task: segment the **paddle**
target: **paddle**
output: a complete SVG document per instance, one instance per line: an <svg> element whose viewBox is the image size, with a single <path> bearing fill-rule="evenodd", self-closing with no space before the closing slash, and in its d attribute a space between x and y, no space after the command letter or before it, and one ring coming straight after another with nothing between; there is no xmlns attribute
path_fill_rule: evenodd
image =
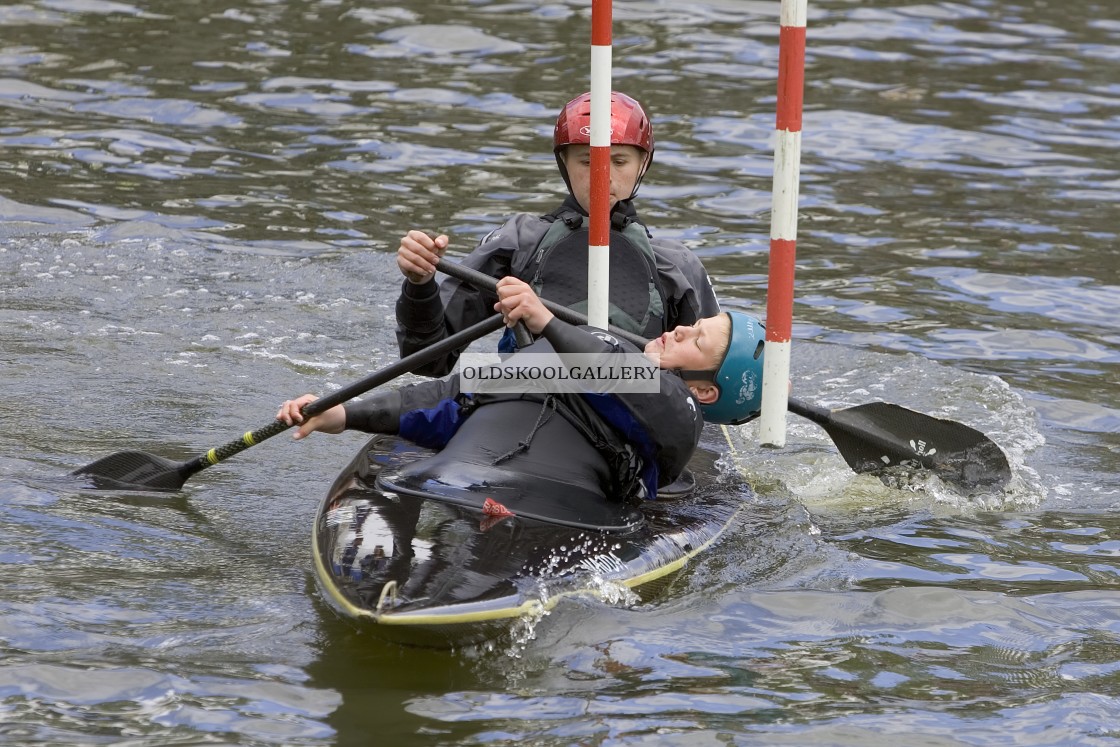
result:
<svg viewBox="0 0 1120 747"><path fill-rule="evenodd" d="M996 444L979 431L954 421L932 417L891 403L876 402L838 410L832 410L791 398L788 404L790 411L819 425L829 434L846 462L857 473L878 475L886 481L891 476L887 470L923 469L931 471L944 482L972 491L1001 489L1010 479L1011 473L1006 456ZM479 289L496 293L496 281L489 276L442 258L437 267L442 272ZM544 306L561 320L574 324L587 324L586 317L570 308L542 299ZM642 348L647 342L644 338L611 325L610 332Z"/></svg>
<svg viewBox="0 0 1120 747"><path fill-rule="evenodd" d="M96 487L115 489L144 489L177 492L192 475L292 427L274 419L268 425L185 462L176 462L141 451L125 451L112 454L77 470L70 474L91 476ZM301 411L305 417L314 416L411 371L502 327L502 316L495 315L397 361L342 389L309 403Z"/></svg>

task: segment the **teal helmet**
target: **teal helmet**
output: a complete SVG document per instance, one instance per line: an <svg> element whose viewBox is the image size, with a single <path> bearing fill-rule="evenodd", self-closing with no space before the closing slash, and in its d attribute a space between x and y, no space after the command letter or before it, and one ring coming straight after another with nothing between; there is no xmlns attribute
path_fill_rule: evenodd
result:
<svg viewBox="0 0 1120 747"><path fill-rule="evenodd" d="M764 325L756 318L738 311L729 311L725 314L730 318L731 324L729 344L723 360L711 378L720 390L716 402L700 405L705 422L736 425L744 423L756 417L761 409L763 369L763 353L765 341Z"/></svg>

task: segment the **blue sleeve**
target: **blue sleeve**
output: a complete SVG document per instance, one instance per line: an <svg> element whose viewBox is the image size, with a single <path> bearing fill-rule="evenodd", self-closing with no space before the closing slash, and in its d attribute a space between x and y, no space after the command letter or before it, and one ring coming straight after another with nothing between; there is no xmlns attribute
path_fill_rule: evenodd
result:
<svg viewBox="0 0 1120 747"><path fill-rule="evenodd" d="M402 413L400 420L399 435L404 438L422 447L436 449L442 449L458 429L464 420L461 405L454 399L445 399L432 407L415 409Z"/></svg>

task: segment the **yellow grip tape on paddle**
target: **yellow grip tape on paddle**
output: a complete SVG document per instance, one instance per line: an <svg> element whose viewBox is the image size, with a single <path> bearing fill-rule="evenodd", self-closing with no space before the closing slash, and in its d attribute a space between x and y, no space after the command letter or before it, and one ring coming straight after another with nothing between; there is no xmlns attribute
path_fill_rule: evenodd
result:
<svg viewBox="0 0 1120 747"><path fill-rule="evenodd" d="M236 441L219 449L215 448L210 449L206 454L206 460L211 465L217 464L223 457L219 456L219 451L226 450L226 456L239 452L241 449L236 446ZM247 447L254 446L257 442L252 431L244 433L240 441Z"/></svg>

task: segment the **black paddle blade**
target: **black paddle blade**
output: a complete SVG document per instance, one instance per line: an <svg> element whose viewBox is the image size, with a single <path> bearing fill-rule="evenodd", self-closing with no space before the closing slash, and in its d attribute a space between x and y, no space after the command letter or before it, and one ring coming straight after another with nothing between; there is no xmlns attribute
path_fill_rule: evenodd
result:
<svg viewBox="0 0 1120 747"><path fill-rule="evenodd" d="M826 422L819 422L831 436L845 460L855 472L881 475L892 468L921 468L932 471L943 481L970 491L1002 489L1010 479L1011 471L1007 458L999 447L981 432L959 423L922 414L891 403L876 402L832 412Z"/></svg>
<svg viewBox="0 0 1120 747"><path fill-rule="evenodd" d="M70 474L89 476L98 488L109 489L141 489L165 491L179 491L192 472L189 463L177 463L155 455L139 451L125 451L112 454L75 471Z"/></svg>

